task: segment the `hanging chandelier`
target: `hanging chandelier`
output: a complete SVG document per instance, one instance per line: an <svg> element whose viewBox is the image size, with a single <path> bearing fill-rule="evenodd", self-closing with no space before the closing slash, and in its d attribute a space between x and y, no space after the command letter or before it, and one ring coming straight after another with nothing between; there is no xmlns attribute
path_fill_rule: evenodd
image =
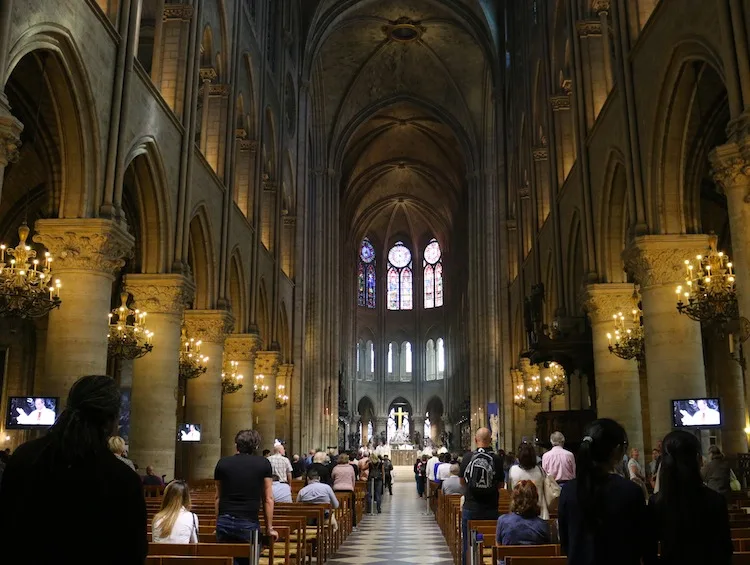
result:
<svg viewBox="0 0 750 565"><path fill-rule="evenodd" d="M239 363L236 361L230 361L228 367L221 373L222 381L222 390L223 394L233 394L243 387L242 381L244 377L240 374L238 374L238 369Z"/></svg>
<svg viewBox="0 0 750 565"><path fill-rule="evenodd" d="M253 395L253 399L255 403L260 403L268 397L269 393L269 386L264 384L264 376L261 374L255 376L255 379Z"/></svg>
<svg viewBox="0 0 750 565"><path fill-rule="evenodd" d="M541 404L541 394L540 377L538 373L530 377L531 384L526 390L528 400L536 404Z"/></svg>
<svg viewBox="0 0 750 565"><path fill-rule="evenodd" d="M52 256L46 251L43 264L36 258L37 252L26 242L31 231L25 221L18 229L19 243L15 248L9 248L4 244L0 245L0 317L33 318L41 317L61 305L60 294L61 283L59 279L53 279L51 270Z"/></svg>
<svg viewBox="0 0 750 565"><path fill-rule="evenodd" d="M121 305L108 314L109 321L108 346L108 353L111 357L123 360L131 360L139 358L152 351L153 347L152 342L153 333L146 328L145 320L148 313L137 309L133 310L126 305L129 295L126 291L120 294Z"/></svg>
<svg viewBox="0 0 750 565"><path fill-rule="evenodd" d="M282 409L287 406L289 398L285 393L285 384L279 384L277 388L276 401L276 409Z"/></svg>
<svg viewBox="0 0 750 565"><path fill-rule="evenodd" d="M564 395L565 391L566 376L564 370L561 365L560 365L555 362L550 362L548 368L549 372L544 379L545 383L544 384L545 389L550 393L550 397L552 397Z"/></svg>
<svg viewBox="0 0 750 565"><path fill-rule="evenodd" d="M183 325L181 329L181 342L179 364L179 377L186 379L193 379L198 377L205 373L207 369L207 363L210 357L200 354L201 341L193 338L189 338L187 334L187 328Z"/></svg>
<svg viewBox="0 0 750 565"><path fill-rule="evenodd" d="M514 396L514 405L520 409L525 410L527 405L527 400L526 396L524 392L524 383L519 383L516 387L516 392Z"/></svg>
<svg viewBox="0 0 750 565"><path fill-rule="evenodd" d="M627 324L625 315L621 311L613 315L614 333L607 333L608 343L608 348L610 353L626 360L634 359L641 363L645 358L645 343L643 323L643 315L640 306L640 300L637 288L635 288L632 297L633 306L631 310L631 322Z"/></svg>
<svg viewBox="0 0 750 565"><path fill-rule="evenodd" d="M713 237L707 255L697 255L694 261L685 260L685 284L677 287L676 292L678 297L677 308L679 312L698 322L722 324L739 317L739 313L735 285L735 275L733 271L733 265L726 254L716 250L715 239Z"/></svg>

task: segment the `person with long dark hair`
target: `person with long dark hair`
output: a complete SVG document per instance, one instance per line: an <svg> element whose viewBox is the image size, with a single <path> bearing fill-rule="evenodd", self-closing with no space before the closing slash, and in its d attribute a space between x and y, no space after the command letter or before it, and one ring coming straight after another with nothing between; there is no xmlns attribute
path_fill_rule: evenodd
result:
<svg viewBox="0 0 750 565"><path fill-rule="evenodd" d="M646 503L640 488L630 481L615 473L615 467L621 464L628 445L627 436L621 425L610 419L598 419L589 425L578 452L576 478L565 485L561 493L558 513L559 531L562 550L568 557L569 565L637 565L654 563L656 558L656 547L651 541L647 527Z"/></svg>
<svg viewBox="0 0 750 565"><path fill-rule="evenodd" d="M659 473L660 491L653 496L649 505L650 529L661 544L661 563L685 565L709 563L713 565L730 565L733 551L726 498L703 484L700 467L701 447L700 442L696 436L686 431L679 430L669 433L663 440L661 465Z"/></svg>
<svg viewBox="0 0 750 565"><path fill-rule="evenodd" d="M10 459L0 486L0 546L6 563L44 564L53 562L70 563L131 564L144 562L147 553L146 510L140 477L115 457L108 448L107 441L119 419L120 391L113 379L107 376L86 376L75 382L69 392L66 408L45 436L21 445Z"/></svg>

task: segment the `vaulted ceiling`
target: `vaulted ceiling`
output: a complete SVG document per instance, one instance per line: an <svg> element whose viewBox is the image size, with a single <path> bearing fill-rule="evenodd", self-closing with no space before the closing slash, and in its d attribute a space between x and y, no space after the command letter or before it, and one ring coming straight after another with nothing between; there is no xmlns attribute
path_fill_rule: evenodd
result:
<svg viewBox="0 0 750 565"><path fill-rule="evenodd" d="M307 47L316 109L314 126L322 133L327 147L329 165L341 172L342 215L353 236L375 233L386 243L404 235L416 242L431 233L447 242L464 200L466 177L482 129L488 95L492 90L489 77L493 49L489 23L479 0L322 0L311 18Z"/></svg>

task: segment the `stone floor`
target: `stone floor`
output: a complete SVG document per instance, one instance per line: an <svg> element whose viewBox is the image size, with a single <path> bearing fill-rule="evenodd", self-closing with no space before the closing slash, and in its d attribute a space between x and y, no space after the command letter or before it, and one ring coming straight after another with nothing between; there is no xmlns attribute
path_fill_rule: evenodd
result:
<svg viewBox="0 0 750 565"><path fill-rule="evenodd" d="M392 496L386 492L383 499L382 514L366 515L357 532L352 532L335 556L327 563L334 564L357 564L380 565L405 563L418 565L441 564L448 565L452 563L452 556L433 516L424 516L425 502L417 497L415 484L410 468L403 472L398 468Z"/></svg>

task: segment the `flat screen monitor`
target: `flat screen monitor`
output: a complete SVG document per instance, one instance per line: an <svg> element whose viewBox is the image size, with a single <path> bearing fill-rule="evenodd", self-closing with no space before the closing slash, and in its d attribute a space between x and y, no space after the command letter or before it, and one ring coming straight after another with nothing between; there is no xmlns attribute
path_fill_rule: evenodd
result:
<svg viewBox="0 0 750 565"><path fill-rule="evenodd" d="M56 420L58 413L59 397L8 397L8 410L6 420L6 428L13 429L46 428L51 426Z"/></svg>
<svg viewBox="0 0 750 565"><path fill-rule="evenodd" d="M178 441L183 442L201 442L201 425L199 424L185 423L178 426Z"/></svg>
<svg viewBox="0 0 750 565"><path fill-rule="evenodd" d="M709 397L685 399L672 400L672 405L673 427L710 428L720 427L723 420L719 398Z"/></svg>

